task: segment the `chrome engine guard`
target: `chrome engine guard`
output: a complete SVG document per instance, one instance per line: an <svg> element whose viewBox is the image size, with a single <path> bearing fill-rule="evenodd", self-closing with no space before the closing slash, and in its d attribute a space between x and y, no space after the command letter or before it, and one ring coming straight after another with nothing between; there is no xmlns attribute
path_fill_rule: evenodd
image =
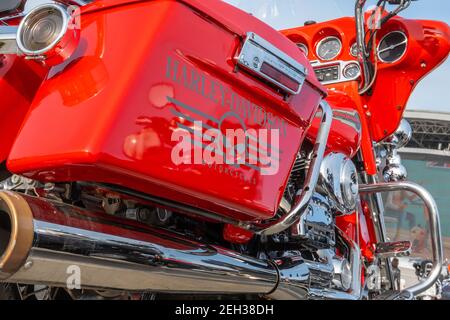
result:
<svg viewBox="0 0 450 320"><path fill-rule="evenodd" d="M424 187L412 182L394 182L390 183L380 183L360 185L360 193L376 193L396 191L408 191L413 193L423 200L428 210L430 224L433 261L433 268L429 276L425 281L410 287L403 290L400 294L406 296L416 296L433 286L437 280L441 272L443 263L443 252L441 234L439 215L438 208L435 201L430 193Z"/></svg>

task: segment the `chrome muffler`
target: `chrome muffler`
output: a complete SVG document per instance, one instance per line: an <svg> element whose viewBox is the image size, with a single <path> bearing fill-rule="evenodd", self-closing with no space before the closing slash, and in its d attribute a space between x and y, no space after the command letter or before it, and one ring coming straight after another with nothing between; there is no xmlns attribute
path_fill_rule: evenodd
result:
<svg viewBox="0 0 450 320"><path fill-rule="evenodd" d="M181 235L165 230L154 228L131 221L100 213L94 213L84 209L46 199L33 197L12 192L2 191L0 197L0 281L13 283L36 284L64 287L68 284L69 272L74 266L78 268L81 288L177 293L220 294L263 294L275 299L303 299L308 297L310 276L308 267L303 260L281 260L276 263L253 258L217 246L202 244L196 241L188 240Z"/></svg>

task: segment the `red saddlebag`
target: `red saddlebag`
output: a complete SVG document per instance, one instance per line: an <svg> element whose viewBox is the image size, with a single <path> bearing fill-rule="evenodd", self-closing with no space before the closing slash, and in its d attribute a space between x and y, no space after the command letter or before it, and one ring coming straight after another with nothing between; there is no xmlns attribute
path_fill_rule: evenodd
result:
<svg viewBox="0 0 450 320"><path fill-rule="evenodd" d="M91 181L115 184L207 210L241 219L264 219L272 217L277 209L297 153L323 94L312 70L302 52L287 38L250 15L220 1L165 1L147 1L137 2L109 0L96 2L84 8L81 19L81 38L75 54L63 64L53 67L37 94L9 156L8 167L13 172L44 181ZM271 133L266 145L260 140L263 149L268 146L278 163L275 171L264 175L259 164L222 165L194 164L176 164L172 155L179 141L174 138L174 132L185 130L195 136L211 128L218 129L225 134L226 129L274 129L279 133L279 142L271 143ZM308 75L298 94L287 94L271 81L246 70L245 65L238 68L235 57L239 56L248 32L253 32L293 61L304 66ZM296 91L295 82L267 64L263 72Z"/></svg>

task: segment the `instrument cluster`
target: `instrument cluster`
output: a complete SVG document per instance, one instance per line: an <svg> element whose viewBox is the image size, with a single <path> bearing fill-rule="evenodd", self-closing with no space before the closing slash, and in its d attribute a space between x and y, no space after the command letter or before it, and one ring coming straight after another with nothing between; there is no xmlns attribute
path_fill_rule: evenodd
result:
<svg viewBox="0 0 450 320"><path fill-rule="evenodd" d="M409 99L414 89L421 80L443 62L448 56L450 49L450 26L445 22L426 20L407 19L396 15L374 32L367 32L365 41L371 53L370 57L371 63L365 68L374 75L368 91L360 96L362 66L359 66L355 17L345 17L321 23L308 23L307 25L285 30L281 32L302 49L308 51L308 57L316 72L318 79L330 89L342 92L353 97L358 96L358 108L371 120L366 124L373 141L381 141L394 132L398 127ZM371 145L365 149L370 150Z"/></svg>
<svg viewBox="0 0 450 320"><path fill-rule="evenodd" d="M354 35L351 44L344 34L333 28L326 27L317 31L313 34L302 32L302 29L309 29L310 26L288 30L287 36L297 44L298 48L304 52L311 62L315 71L318 80L323 84L330 84L357 80L361 75L361 69L357 59L356 37Z"/></svg>
<svg viewBox="0 0 450 320"><path fill-rule="evenodd" d="M282 31L286 36L296 43L299 49L303 51L310 61L313 66L319 81L323 84L331 84L352 81L358 81L362 74L360 64L358 60L358 47L356 41L356 37L355 22L353 18L341 18L338 23L327 23L315 24ZM408 47L408 36L403 30L394 28L382 34L378 34L376 38L377 60L379 64L391 65L400 61L406 54Z"/></svg>

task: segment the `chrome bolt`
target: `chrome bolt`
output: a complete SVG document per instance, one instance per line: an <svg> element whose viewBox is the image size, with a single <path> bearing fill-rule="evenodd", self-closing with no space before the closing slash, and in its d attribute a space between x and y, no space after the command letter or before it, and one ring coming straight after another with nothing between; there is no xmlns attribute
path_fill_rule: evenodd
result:
<svg viewBox="0 0 450 320"><path fill-rule="evenodd" d="M24 269L26 270L30 269L33 265L33 261L30 260L28 261L24 264Z"/></svg>

